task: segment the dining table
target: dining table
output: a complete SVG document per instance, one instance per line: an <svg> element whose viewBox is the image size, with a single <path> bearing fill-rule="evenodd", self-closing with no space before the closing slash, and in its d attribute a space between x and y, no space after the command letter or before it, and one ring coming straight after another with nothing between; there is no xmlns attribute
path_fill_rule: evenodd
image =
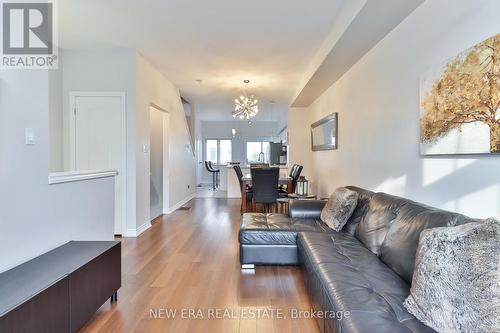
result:
<svg viewBox="0 0 500 333"><path fill-rule="evenodd" d="M252 177L250 173L246 174L242 177L242 187L241 191L242 195L242 211L246 213L247 205L247 199L246 192L247 194L246 188L252 186ZM292 190L292 178L288 176L280 176L279 179L278 184L281 185L286 185L287 187L287 192L290 194Z"/></svg>

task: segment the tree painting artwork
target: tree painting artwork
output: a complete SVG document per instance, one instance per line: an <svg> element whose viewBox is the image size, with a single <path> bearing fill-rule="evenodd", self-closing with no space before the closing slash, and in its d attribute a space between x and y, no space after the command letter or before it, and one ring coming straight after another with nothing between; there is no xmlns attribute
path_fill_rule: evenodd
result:
<svg viewBox="0 0 500 333"><path fill-rule="evenodd" d="M500 153L500 33L472 47L440 67L423 75L421 79L421 103L420 136L421 154L426 155L469 154L481 154Z"/></svg>

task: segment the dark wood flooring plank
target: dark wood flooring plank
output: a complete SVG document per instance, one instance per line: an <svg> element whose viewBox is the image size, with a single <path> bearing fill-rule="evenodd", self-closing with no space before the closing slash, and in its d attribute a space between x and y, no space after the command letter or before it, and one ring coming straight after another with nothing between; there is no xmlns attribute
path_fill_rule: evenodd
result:
<svg viewBox="0 0 500 333"><path fill-rule="evenodd" d="M290 308L309 309L310 304L299 267L258 267L253 274L245 274L240 271L238 235L240 212L240 200L207 198L192 200L189 204L192 208L187 211L178 211L155 221L152 227L136 239L122 238L122 262L123 268L122 287L119 291L118 303L104 305L81 331L105 333L112 332L213 332L320 332L314 319L309 320L240 318L220 319L181 319L181 308L201 309L206 316L208 309L227 309L239 314L243 310L263 311L267 309L280 309L288 316ZM177 309L176 319L151 319L150 309Z"/></svg>

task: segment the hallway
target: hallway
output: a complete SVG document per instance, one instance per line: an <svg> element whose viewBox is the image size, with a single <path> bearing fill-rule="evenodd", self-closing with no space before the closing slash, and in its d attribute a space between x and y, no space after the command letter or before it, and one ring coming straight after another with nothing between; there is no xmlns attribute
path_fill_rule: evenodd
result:
<svg viewBox="0 0 500 333"><path fill-rule="evenodd" d="M151 228L136 239L122 238L123 274L122 287L118 293L117 305L105 304L81 332L298 332L319 332L314 319L290 319L290 309L309 311L310 306L301 271L296 267L258 267L255 272L242 273L239 264L238 233L240 202L236 199L194 199L187 204L188 210L180 210L156 220ZM176 311L174 319L156 318L151 314L164 311ZM215 319L207 318L210 314L215 315ZM261 319L256 319L260 312Z"/></svg>

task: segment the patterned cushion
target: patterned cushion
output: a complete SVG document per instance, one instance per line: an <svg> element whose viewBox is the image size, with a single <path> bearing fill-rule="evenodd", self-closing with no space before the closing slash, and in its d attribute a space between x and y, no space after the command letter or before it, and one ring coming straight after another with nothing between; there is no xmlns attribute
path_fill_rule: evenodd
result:
<svg viewBox="0 0 500 333"><path fill-rule="evenodd" d="M357 205L358 199L358 193L350 190L346 188L338 188L330 197L327 203L323 209L321 213L321 220L326 224L332 229L338 232L342 229L349 219L353 213Z"/></svg>
<svg viewBox="0 0 500 333"><path fill-rule="evenodd" d="M474 222L455 227L441 227L424 230L421 234L417 254L410 296L406 299L404 304L408 311L425 324L439 332L500 332L500 223L492 218L482 222Z"/></svg>

